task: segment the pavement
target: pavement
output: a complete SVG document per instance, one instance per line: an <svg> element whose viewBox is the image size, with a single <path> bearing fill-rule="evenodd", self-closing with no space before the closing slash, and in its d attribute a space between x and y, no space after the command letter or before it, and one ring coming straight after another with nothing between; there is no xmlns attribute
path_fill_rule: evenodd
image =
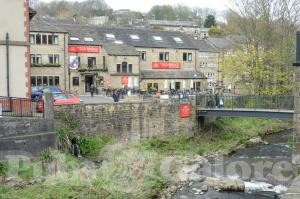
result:
<svg viewBox="0 0 300 199"><path fill-rule="evenodd" d="M89 95L90 96L85 95L83 96L79 96L80 99L83 100L84 105L85 104L95 104L108 103L112 103L113 101L112 97L108 97L101 95L94 95L94 97L92 97Z"/></svg>
<svg viewBox="0 0 300 199"><path fill-rule="evenodd" d="M288 189L287 193L281 198L284 199L300 199L300 176L296 177L298 178L295 178L292 184Z"/></svg>

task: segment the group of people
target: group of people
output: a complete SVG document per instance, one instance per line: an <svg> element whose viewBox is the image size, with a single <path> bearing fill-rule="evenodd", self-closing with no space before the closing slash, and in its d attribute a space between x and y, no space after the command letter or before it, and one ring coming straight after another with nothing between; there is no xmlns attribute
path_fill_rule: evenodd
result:
<svg viewBox="0 0 300 199"><path fill-rule="evenodd" d="M220 108L224 107L224 101L222 95L219 93L217 93L213 95L211 94L209 95L207 101L207 107L211 108L216 107L216 108Z"/></svg>

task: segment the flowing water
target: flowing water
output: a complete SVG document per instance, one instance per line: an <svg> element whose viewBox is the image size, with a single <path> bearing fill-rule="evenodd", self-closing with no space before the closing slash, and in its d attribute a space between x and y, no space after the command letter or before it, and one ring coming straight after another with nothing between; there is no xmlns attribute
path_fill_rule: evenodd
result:
<svg viewBox="0 0 300 199"><path fill-rule="evenodd" d="M261 199L280 198L281 194L287 191L287 188L291 182L292 178L292 166L291 162L292 156L292 150L288 143L291 137L292 130L287 130L282 132L266 136L263 140L269 144L259 144L253 145L247 148L238 150L230 156L210 159L208 163L202 166L198 173L205 176L216 177L220 179L239 179L245 181L245 192L241 193L233 192L217 192L210 188L206 193L199 194L196 190L204 184L195 182L190 186L184 187L175 194L173 195L173 199Z"/></svg>

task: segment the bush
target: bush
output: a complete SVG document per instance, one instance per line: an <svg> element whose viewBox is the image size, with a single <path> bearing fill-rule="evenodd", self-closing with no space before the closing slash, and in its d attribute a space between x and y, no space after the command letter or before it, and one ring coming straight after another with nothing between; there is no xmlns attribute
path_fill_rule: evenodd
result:
<svg viewBox="0 0 300 199"><path fill-rule="evenodd" d="M4 176L8 171L8 162L0 162L0 176Z"/></svg>
<svg viewBox="0 0 300 199"><path fill-rule="evenodd" d="M113 138L111 137L89 137L84 135L80 135L78 142L82 154L89 156L97 156L99 153L103 148L106 145L113 142Z"/></svg>
<svg viewBox="0 0 300 199"><path fill-rule="evenodd" d="M58 149L64 152L71 149L70 134L70 129L66 128L59 128L59 130L58 128L56 132L57 140L57 145Z"/></svg>

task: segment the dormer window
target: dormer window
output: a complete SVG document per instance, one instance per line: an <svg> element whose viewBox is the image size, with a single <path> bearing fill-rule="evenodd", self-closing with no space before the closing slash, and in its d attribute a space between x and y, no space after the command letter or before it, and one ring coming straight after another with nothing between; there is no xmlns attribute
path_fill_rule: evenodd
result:
<svg viewBox="0 0 300 199"><path fill-rule="evenodd" d="M113 34L105 34L107 39L112 40L116 39L115 38L115 35Z"/></svg>
<svg viewBox="0 0 300 199"><path fill-rule="evenodd" d="M81 40L77 37L70 37L70 40L73 41L79 41Z"/></svg>
<svg viewBox="0 0 300 199"><path fill-rule="evenodd" d="M87 42L93 42L95 40L91 37L84 37L84 41Z"/></svg>
<svg viewBox="0 0 300 199"><path fill-rule="evenodd" d="M119 40L117 40L113 43L118 44L123 44L123 41Z"/></svg>
<svg viewBox="0 0 300 199"><path fill-rule="evenodd" d="M140 40L140 37L137 35L130 35L131 39L134 40Z"/></svg>
<svg viewBox="0 0 300 199"><path fill-rule="evenodd" d="M162 37L158 36L153 36L153 39L156 41L162 41L163 40Z"/></svg>
<svg viewBox="0 0 300 199"><path fill-rule="evenodd" d="M183 40L179 37L173 37L173 39L174 39L176 43L183 43Z"/></svg>

